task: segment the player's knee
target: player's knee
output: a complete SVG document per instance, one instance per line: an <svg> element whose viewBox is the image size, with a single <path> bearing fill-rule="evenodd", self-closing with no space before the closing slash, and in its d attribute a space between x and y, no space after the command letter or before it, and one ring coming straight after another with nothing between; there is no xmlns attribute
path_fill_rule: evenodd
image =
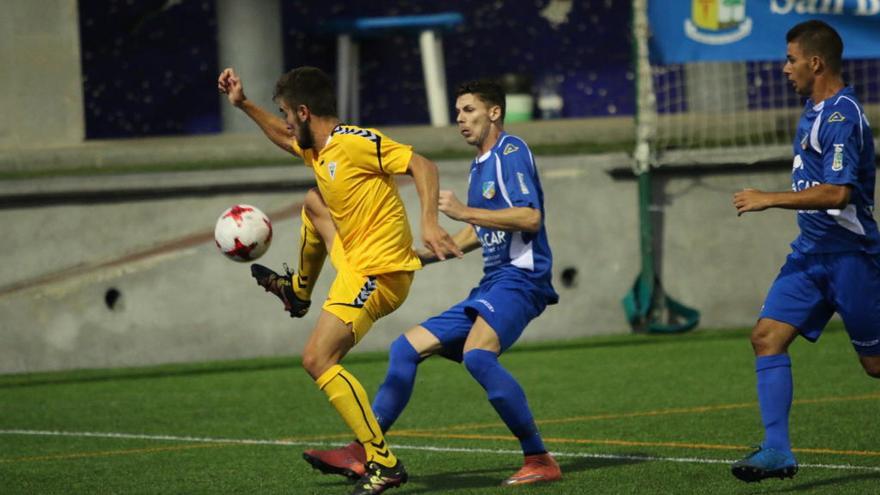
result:
<svg viewBox="0 0 880 495"><path fill-rule="evenodd" d="M497 363L497 356L492 352L479 349L475 349L464 353L463 358L464 365L468 371L477 381L481 381L482 378L489 369Z"/></svg>
<svg viewBox="0 0 880 495"><path fill-rule="evenodd" d="M399 335L392 343L389 350L389 357L391 361L409 364L417 364L420 360L420 355L404 335Z"/></svg>
<svg viewBox="0 0 880 495"><path fill-rule="evenodd" d="M334 364L329 361L326 356L322 356L315 352L305 351L302 357L301 364L303 368L312 378L316 379Z"/></svg>
<svg viewBox="0 0 880 495"><path fill-rule="evenodd" d="M401 335L396 339L392 343L389 350L389 364L385 380L386 383L408 383L414 380L415 375L419 361L419 356L405 337Z"/></svg>
<svg viewBox="0 0 880 495"><path fill-rule="evenodd" d="M759 333L757 327L752 331L750 338L751 345L755 354L760 355L769 347L766 334Z"/></svg>
<svg viewBox="0 0 880 495"><path fill-rule="evenodd" d="M785 346L780 343L769 327L758 324L753 328L750 339L755 355L759 356L764 355L780 354L785 352Z"/></svg>
<svg viewBox="0 0 880 495"><path fill-rule="evenodd" d="M868 375L874 378L880 379L880 361L874 361L870 362L863 362L862 364L865 371Z"/></svg>

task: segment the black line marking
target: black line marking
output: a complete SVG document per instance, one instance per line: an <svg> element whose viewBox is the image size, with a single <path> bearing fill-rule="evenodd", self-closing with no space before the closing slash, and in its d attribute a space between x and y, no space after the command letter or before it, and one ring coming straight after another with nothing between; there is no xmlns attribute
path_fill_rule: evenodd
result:
<svg viewBox="0 0 880 495"><path fill-rule="evenodd" d="M355 390L352 383L343 375L344 369L341 369L339 373L335 376L342 378L349 386L352 394L357 404L361 410L363 419L374 439L377 436L371 427L365 410L359 399Z"/></svg>

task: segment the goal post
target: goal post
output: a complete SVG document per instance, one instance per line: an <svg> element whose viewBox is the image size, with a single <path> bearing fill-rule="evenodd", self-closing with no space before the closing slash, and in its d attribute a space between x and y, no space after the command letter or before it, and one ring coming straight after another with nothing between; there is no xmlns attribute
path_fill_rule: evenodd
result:
<svg viewBox="0 0 880 495"><path fill-rule="evenodd" d="M647 36L634 36L633 50L636 70L636 97L637 101L635 118L637 139L633 159L634 172L638 177L638 198L639 210L641 269L631 289L622 300L624 311L633 330L637 332L666 333L678 333L694 329L699 321L700 313L670 297L665 291L657 274L651 213L652 192L651 169L655 160L657 128L656 94L653 87L652 67L649 61ZM635 0L633 4L632 32L648 32L647 0Z"/></svg>
<svg viewBox="0 0 880 495"><path fill-rule="evenodd" d="M657 167L729 165L742 166L760 162L791 163L795 128L805 102L793 89L782 72L786 53L785 35L792 26L810 19L823 19L839 32L844 42L843 80L853 87L865 109L868 120L874 123L875 140L880 129L880 43L876 33L880 33L880 0L693 0L689 1L633 0L632 32L636 89L636 143L633 155L633 169L639 180L639 200L641 272L622 302L633 329L660 332L684 331L697 324L699 313L667 296L659 280L651 218L651 171Z"/></svg>

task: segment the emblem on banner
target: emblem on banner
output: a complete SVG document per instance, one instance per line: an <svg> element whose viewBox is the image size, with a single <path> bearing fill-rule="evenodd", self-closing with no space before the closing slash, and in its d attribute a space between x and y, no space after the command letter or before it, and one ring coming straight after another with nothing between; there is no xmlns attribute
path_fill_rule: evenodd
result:
<svg viewBox="0 0 880 495"><path fill-rule="evenodd" d="M685 20L684 25L685 34L691 39L704 44L717 45L729 44L740 40L751 34L753 25L752 19L746 16L746 0L692 0L691 18Z"/></svg>

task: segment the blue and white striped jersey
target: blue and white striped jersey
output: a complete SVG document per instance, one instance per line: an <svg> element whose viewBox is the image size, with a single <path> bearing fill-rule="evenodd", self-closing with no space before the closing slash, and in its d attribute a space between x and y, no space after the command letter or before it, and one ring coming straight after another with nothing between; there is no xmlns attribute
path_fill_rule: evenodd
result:
<svg viewBox="0 0 880 495"><path fill-rule="evenodd" d="M794 160L792 174L792 190L799 191L821 184L850 185L851 189L850 203L843 209L817 210L799 210L797 218L801 233L792 244L793 249L805 253L827 253L853 251L880 253L880 236L873 214L876 165L873 137L868 121L851 87L845 87L835 95L817 104L809 100L800 119L794 144Z"/></svg>
<svg viewBox="0 0 880 495"><path fill-rule="evenodd" d="M549 246L544 219L543 193L533 155L524 141L517 137L502 133L494 147L488 152L474 160L470 169L467 205L471 207L494 210L516 207L528 207L540 210L542 217L541 227L537 233L503 231L484 227L474 226L482 247L484 262L484 276L481 283L508 276L523 277L540 288L547 304L558 302L558 296L552 286L552 254Z"/></svg>

